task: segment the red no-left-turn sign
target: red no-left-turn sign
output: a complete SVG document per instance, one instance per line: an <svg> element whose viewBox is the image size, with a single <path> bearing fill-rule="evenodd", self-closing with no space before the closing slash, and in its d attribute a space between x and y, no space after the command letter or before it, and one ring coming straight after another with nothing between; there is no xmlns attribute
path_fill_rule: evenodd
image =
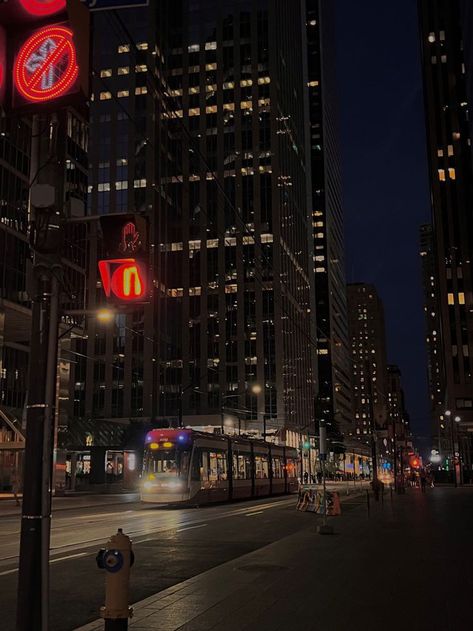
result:
<svg viewBox="0 0 473 631"><path fill-rule="evenodd" d="M51 25L43 28L36 32L22 45L14 64L14 81L16 88L23 97L29 101L36 102L50 101L69 92L77 79L79 69L77 63L75 47L73 41L73 32L65 26Z"/></svg>

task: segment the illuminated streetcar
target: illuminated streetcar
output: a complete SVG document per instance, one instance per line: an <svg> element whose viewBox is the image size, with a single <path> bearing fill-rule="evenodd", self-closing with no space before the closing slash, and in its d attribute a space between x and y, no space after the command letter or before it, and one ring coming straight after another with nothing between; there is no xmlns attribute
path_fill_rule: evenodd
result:
<svg viewBox="0 0 473 631"><path fill-rule="evenodd" d="M292 448L242 437L216 435L187 429L155 429L146 433L141 490L141 501L159 504L179 504L202 505L213 502L290 493L297 490L297 451Z"/></svg>

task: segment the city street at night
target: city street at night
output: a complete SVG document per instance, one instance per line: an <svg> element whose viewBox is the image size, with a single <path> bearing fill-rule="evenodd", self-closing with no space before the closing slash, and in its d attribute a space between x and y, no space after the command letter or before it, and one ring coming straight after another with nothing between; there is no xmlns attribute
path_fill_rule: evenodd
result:
<svg viewBox="0 0 473 631"><path fill-rule="evenodd" d="M473 112L473 0L0 0L0 631L456 631L473 630Z"/></svg>
<svg viewBox="0 0 473 631"><path fill-rule="evenodd" d="M386 631L408 628L406 609L416 604L415 628L421 631L466 631L473 616L472 587L469 569L473 561L470 539L473 526L473 488L439 487L422 494L420 489L410 489L402 496L385 495L383 503L375 504L372 497L369 517L364 493L349 496L343 503L342 516L331 520L336 535L323 537L314 532L320 517L295 511L295 497L223 505L201 509L155 509L133 504L55 512L52 542L52 631L68 631L98 618L97 611L103 600L104 573L95 567L95 553L118 526L133 537L136 560L131 577L131 601L138 604L130 628L139 631L159 631L219 629L238 630L261 628L262 619L268 629L318 629L336 631L345 628L372 630L382 628ZM1 631L14 630L13 613L16 573L8 570L16 566L16 545L7 544L18 534L18 518L0 518L1 563L0 584L6 619ZM102 629L101 622L86 629Z"/></svg>

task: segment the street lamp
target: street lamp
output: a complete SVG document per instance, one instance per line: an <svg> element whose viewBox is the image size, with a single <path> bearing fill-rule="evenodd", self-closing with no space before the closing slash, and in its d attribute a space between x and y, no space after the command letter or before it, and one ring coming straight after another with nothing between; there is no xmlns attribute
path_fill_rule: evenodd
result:
<svg viewBox="0 0 473 631"><path fill-rule="evenodd" d="M108 323L112 321L116 313L112 310L107 308L102 308L104 309L99 309L96 314L97 320L103 323Z"/></svg>
<svg viewBox="0 0 473 631"><path fill-rule="evenodd" d="M257 395L261 394L262 390L262 386L256 383L251 386L251 392L256 395ZM263 415L263 440L266 441L266 414L264 410ZM256 407L256 414L258 420L258 410Z"/></svg>
<svg viewBox="0 0 473 631"><path fill-rule="evenodd" d="M452 414L451 410L446 410L445 415L450 421L451 448L452 454L452 462L454 483L455 489L458 485L457 474L456 459L456 455L454 433L454 425L453 420L457 423L461 422L461 417L457 415L452 419Z"/></svg>
<svg viewBox="0 0 473 631"><path fill-rule="evenodd" d="M225 407L224 402L229 399L238 398L245 393L239 392L234 392L234 393L221 396L221 428L222 434L224 431L224 417ZM238 422L238 434L241 435L241 418L239 413L243 412L246 414L251 414L251 418L253 418L253 409L240 409L232 408L233 411L237 412ZM262 391L262 387L257 383L253 383L249 388L250 392L255 395L259 395Z"/></svg>

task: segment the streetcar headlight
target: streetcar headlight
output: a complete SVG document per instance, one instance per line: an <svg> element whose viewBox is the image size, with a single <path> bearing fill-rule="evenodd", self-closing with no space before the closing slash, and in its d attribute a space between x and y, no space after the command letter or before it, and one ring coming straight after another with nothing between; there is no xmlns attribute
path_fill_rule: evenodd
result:
<svg viewBox="0 0 473 631"><path fill-rule="evenodd" d="M181 488L182 486L182 482L174 481L169 483L169 488L176 489Z"/></svg>

